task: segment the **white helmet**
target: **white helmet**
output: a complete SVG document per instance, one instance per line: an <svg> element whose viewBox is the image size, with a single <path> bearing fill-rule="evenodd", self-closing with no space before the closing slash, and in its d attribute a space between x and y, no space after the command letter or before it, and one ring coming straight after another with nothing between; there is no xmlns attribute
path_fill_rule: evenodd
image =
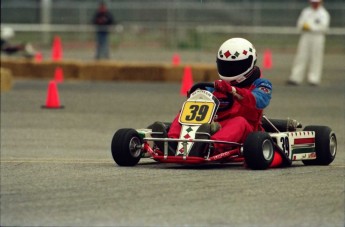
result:
<svg viewBox="0 0 345 227"><path fill-rule="evenodd" d="M6 41L12 38L13 36L14 38L14 31L11 27L7 27L7 26L5 27L1 27L1 39L6 40Z"/></svg>
<svg viewBox="0 0 345 227"><path fill-rule="evenodd" d="M242 83L245 80L252 75L251 71L254 67L257 57L256 51L253 45L248 40L241 38L231 38L223 43L220 47L217 56L217 65L218 73L221 79L236 84Z"/></svg>

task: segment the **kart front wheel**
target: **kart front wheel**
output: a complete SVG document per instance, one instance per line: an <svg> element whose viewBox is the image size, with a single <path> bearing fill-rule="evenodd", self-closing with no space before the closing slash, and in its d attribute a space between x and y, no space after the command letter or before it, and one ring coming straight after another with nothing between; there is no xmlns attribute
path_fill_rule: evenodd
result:
<svg viewBox="0 0 345 227"><path fill-rule="evenodd" d="M336 155L337 147L337 142L335 133L329 127L325 126L306 126L303 131L314 131L315 133L315 145L316 159L310 160L303 160L302 162L306 165L329 165L334 159Z"/></svg>
<svg viewBox="0 0 345 227"><path fill-rule="evenodd" d="M254 170L263 170L268 168L272 162L273 160L274 154L274 150L273 141L269 134L266 132L261 132L257 131L259 132L253 132L249 134L244 143L243 148L243 153L245 161L248 167Z"/></svg>
<svg viewBox="0 0 345 227"><path fill-rule="evenodd" d="M137 131L133 129L119 129L114 135L112 140L111 149L112 155L115 162L120 166L132 166L136 165L139 161L141 157L142 149L141 151L142 144L142 140L139 135Z"/></svg>

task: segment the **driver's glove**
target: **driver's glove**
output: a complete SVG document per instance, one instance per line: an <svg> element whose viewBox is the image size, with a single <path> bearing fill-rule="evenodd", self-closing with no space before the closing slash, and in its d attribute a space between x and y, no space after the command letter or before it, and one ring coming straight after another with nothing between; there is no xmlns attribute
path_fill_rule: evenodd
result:
<svg viewBox="0 0 345 227"><path fill-rule="evenodd" d="M225 94L228 93L232 93L233 89L231 85L227 82L223 80L216 80L214 83L215 90Z"/></svg>

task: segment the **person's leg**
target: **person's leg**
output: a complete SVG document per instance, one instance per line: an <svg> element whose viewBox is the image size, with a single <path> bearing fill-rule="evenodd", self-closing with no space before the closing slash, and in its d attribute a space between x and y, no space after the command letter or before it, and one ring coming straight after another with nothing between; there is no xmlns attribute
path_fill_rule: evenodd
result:
<svg viewBox="0 0 345 227"><path fill-rule="evenodd" d="M228 120L223 122L220 122L221 126L220 130L218 131L213 135L211 137L212 140L218 140L232 142L243 143L248 135L250 133L254 130L253 126L248 123L246 119L240 116ZM229 145L219 144L214 144L215 150L219 153L220 153L229 149Z"/></svg>
<svg viewBox="0 0 345 227"><path fill-rule="evenodd" d="M291 74L288 82L291 84L301 84L304 78L306 67L308 63L310 50L309 49L309 38L308 34L303 34L300 39L298 44L297 51L294 61Z"/></svg>
<svg viewBox="0 0 345 227"><path fill-rule="evenodd" d="M104 32L102 32L101 34L100 32L100 37L98 38L100 38L99 42L100 46L100 59L102 59L106 58L106 36Z"/></svg>
<svg viewBox="0 0 345 227"><path fill-rule="evenodd" d="M103 48L104 57L105 59L109 59L110 57L110 47L109 40L109 36L106 32L106 34L104 34L104 38L103 43L104 41L103 45L104 44L103 46L104 50Z"/></svg>
<svg viewBox="0 0 345 227"><path fill-rule="evenodd" d="M167 132L167 126L162 122L154 122L156 123L152 124L152 137L155 138L166 138L168 137ZM177 143L175 142L169 142L167 151L169 156L174 155L175 155L177 146ZM155 141L154 143L156 144L160 151L160 152L164 153L164 142L162 141Z"/></svg>
<svg viewBox="0 0 345 227"><path fill-rule="evenodd" d="M308 77L308 82L313 85L319 85L321 81L322 72L323 66L323 61L324 49L325 37L322 35L315 35L312 39L311 61L310 63Z"/></svg>
<svg viewBox="0 0 345 227"><path fill-rule="evenodd" d="M15 45L11 44L8 42L2 39L1 40L1 51L6 53L7 54L12 54L16 53L25 49L25 45Z"/></svg>
<svg viewBox="0 0 345 227"><path fill-rule="evenodd" d="M155 138L179 138L181 127L180 123L178 122L179 116L181 114L177 114L177 115L170 126L168 131L167 133L167 128L165 124L161 122L155 122L152 126L152 133L153 131L152 137ZM177 146L177 142L169 142L168 151L168 155L175 155L176 150ZM164 142L158 141L155 142L155 143L161 152L164 152Z"/></svg>
<svg viewBox="0 0 345 227"><path fill-rule="evenodd" d="M180 115L180 113L178 113L175 117L169 129L168 133L168 137L171 138L179 138L181 130L181 125L178 120Z"/></svg>
<svg viewBox="0 0 345 227"><path fill-rule="evenodd" d="M223 123L221 121L221 129L211 136L211 139L218 140L229 141L234 142L243 143L249 133L253 131L253 126L250 125L246 119L240 116L239 116L228 120L227 121Z"/></svg>
<svg viewBox="0 0 345 227"><path fill-rule="evenodd" d="M96 50L95 59L100 59L101 57L101 35L98 31L96 34Z"/></svg>

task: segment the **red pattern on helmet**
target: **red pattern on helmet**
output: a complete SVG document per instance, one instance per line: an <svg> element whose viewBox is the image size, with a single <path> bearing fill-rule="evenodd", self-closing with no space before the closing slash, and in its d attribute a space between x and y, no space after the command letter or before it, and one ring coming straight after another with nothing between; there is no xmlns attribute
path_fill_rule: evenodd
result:
<svg viewBox="0 0 345 227"><path fill-rule="evenodd" d="M224 54L227 59L229 56L231 56L231 55L230 51L226 51Z"/></svg>

